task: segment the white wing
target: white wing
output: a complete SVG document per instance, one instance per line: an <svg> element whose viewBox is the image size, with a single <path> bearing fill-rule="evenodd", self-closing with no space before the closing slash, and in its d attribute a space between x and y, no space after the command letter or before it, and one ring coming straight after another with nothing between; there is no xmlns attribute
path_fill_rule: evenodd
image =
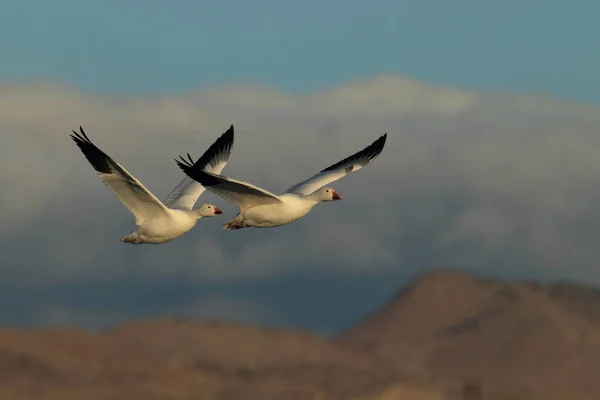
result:
<svg viewBox="0 0 600 400"><path fill-rule="evenodd" d="M386 142L387 132L366 148L323 170L317 174L297 184L286 190L286 193L293 193L301 195L307 195L324 186L343 177L349 173L360 169L365 166L379 156Z"/></svg>
<svg viewBox="0 0 600 400"><path fill-rule="evenodd" d="M234 139L234 128L232 124L231 127L217 139L195 163L189 154L187 154L189 161L193 164L194 168L199 168L219 175L226 165L232 150ZM183 180L174 188L165 201L165 205L170 208L175 208L185 210L191 210L198 199L205 189L202 185L186 175Z"/></svg>
<svg viewBox="0 0 600 400"><path fill-rule="evenodd" d="M124 168L109 157L91 142L80 126L80 134L74 131L71 137L96 171L102 181L116 196L135 217L138 226L148 220L158 216L164 216L169 215L168 209L148 190Z"/></svg>
<svg viewBox="0 0 600 400"><path fill-rule="evenodd" d="M278 197L272 193L251 184L208 172L194 166L184 160L184 162L176 160L179 167L183 170L186 175L202 184L206 189L214 193L227 201L236 205L242 210L252 206L274 204L282 202Z"/></svg>

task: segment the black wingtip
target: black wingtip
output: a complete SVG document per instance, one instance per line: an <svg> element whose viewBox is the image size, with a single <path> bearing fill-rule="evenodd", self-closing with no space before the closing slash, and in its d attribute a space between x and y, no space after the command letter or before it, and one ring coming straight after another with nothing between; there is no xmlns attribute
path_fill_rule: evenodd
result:
<svg viewBox="0 0 600 400"><path fill-rule="evenodd" d="M178 160L177 158L173 159L178 163L182 163L187 167L192 167L194 162L193 161L191 158L191 156L189 160L180 155Z"/></svg>
<svg viewBox="0 0 600 400"><path fill-rule="evenodd" d="M374 159L379 156L383 149L385 145L387 138L387 133L386 133L380 137L376 140L369 146L368 146L361 152L363 157L368 158L370 161Z"/></svg>
<svg viewBox="0 0 600 400"><path fill-rule="evenodd" d="M221 158L230 156L234 141L234 127L232 123L229 129L220 136L205 152L195 163L194 163L189 153L188 156L194 167L201 170L205 168L210 162L218 162Z"/></svg>
<svg viewBox="0 0 600 400"><path fill-rule="evenodd" d="M220 136L225 139L225 141L233 143L234 137L234 126L235 125L231 124L227 131Z"/></svg>
<svg viewBox="0 0 600 400"><path fill-rule="evenodd" d="M73 132L70 136L96 171L100 173L108 174L112 172L108 161L109 157L96 146L93 143L87 136L80 125L80 132L72 131Z"/></svg>
<svg viewBox="0 0 600 400"><path fill-rule="evenodd" d="M188 164L186 160L181 157L183 162L179 160L175 159L176 162L180 169L189 177L204 186L214 186L219 183L218 179L202 170L196 168L192 165Z"/></svg>
<svg viewBox="0 0 600 400"><path fill-rule="evenodd" d="M379 156L383 149L385 145L387 138L387 133L385 133L376 140L371 144L362 150L327 168L326 168L320 172L332 171L349 162L359 160L366 160L369 162L373 160Z"/></svg>
<svg viewBox="0 0 600 400"><path fill-rule="evenodd" d="M74 130L72 130L72 134L70 134L70 136L81 148L80 143L85 144L83 143L94 145L91 141L87 136L84 131L82 127L80 125L79 129L80 131L79 133Z"/></svg>
<svg viewBox="0 0 600 400"><path fill-rule="evenodd" d="M377 152L377 155L379 155L383 149L385 145L387 138L387 133L384 133L381 137L376 140L371 146L373 147L373 150Z"/></svg>
<svg viewBox="0 0 600 400"><path fill-rule="evenodd" d="M366 147L358 153L371 159L376 157L380 154L383 149L387 139L387 133L385 133L376 140L370 145Z"/></svg>

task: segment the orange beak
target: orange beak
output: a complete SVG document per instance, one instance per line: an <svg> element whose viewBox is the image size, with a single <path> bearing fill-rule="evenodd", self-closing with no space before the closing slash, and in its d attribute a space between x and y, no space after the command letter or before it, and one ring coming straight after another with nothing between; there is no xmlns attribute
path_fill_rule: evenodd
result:
<svg viewBox="0 0 600 400"><path fill-rule="evenodd" d="M214 213L217 215L218 215L223 213L223 210L219 208L218 209L215 205L214 209Z"/></svg>
<svg viewBox="0 0 600 400"><path fill-rule="evenodd" d="M334 201L341 200L344 198L338 194L338 193L334 191L332 197Z"/></svg>

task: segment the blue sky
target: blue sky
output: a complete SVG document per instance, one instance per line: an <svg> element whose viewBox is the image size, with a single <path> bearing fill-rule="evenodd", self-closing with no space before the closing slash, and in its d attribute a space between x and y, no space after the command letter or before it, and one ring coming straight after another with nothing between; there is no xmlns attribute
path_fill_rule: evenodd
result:
<svg viewBox="0 0 600 400"><path fill-rule="evenodd" d="M547 0L484 2L472 0L442 1L320 1L286 2L276 1L226 2L135 0L116 1L31 0L3 2L0 18L0 45L3 55L0 65L0 80L28 82L35 80L60 81L98 92L149 94L186 91L233 83L264 83L293 92L313 91L385 73L405 75L429 82L513 92L533 92L592 102L600 102L600 52L598 48L600 3L588 0L570 2Z"/></svg>

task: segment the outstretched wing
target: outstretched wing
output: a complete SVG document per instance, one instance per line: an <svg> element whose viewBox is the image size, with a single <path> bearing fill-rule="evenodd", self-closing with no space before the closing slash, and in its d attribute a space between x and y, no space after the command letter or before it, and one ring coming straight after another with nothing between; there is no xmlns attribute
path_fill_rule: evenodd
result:
<svg viewBox="0 0 600 400"><path fill-rule="evenodd" d="M350 173L358 170L367 165L372 161L379 156L386 142L387 133L379 138L373 143L362 150L346 158L345 159L326 168L317 174L297 184L286 190L286 193L293 193L301 195L307 195L324 186L345 176Z"/></svg>
<svg viewBox="0 0 600 400"><path fill-rule="evenodd" d="M193 168L198 169L217 174L220 174L226 165L231 154L234 138L234 127L232 124L229 129L218 138L195 163L188 152L187 156ZM183 180L176 186L168 196L165 202L166 207L187 210L191 210L198 199L205 189L201 184L186 175ZM182 158L187 164L189 161Z"/></svg>
<svg viewBox="0 0 600 400"><path fill-rule="evenodd" d="M135 217L137 226L143 224L147 220L161 215L168 216L168 209L157 198L123 167L112 159L92 143L85 133L81 126L80 133L73 131L71 137L93 167L99 175L101 180L116 196Z"/></svg>
<svg viewBox="0 0 600 400"><path fill-rule="evenodd" d="M183 161L175 160L184 173L201 184L208 190L214 193L227 201L236 205L242 210L252 206L281 203L279 197L270 192L245 182L240 181L230 178L198 169L182 158Z"/></svg>

